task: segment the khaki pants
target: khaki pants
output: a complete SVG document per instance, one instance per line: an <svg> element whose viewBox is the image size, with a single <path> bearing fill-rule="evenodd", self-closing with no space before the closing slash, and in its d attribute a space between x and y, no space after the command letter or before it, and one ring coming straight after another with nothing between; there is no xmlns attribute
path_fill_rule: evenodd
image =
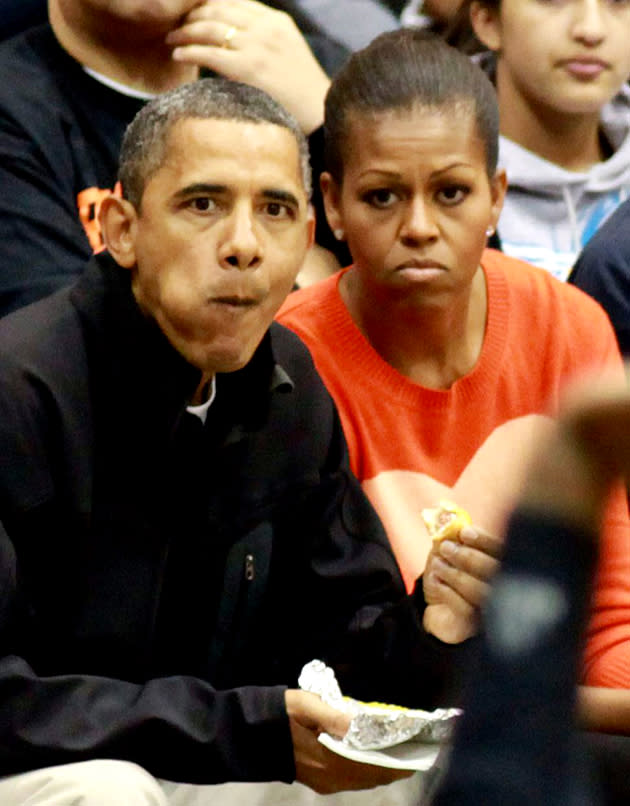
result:
<svg viewBox="0 0 630 806"><path fill-rule="evenodd" d="M420 774L376 789L354 792L344 792L323 796L299 784L267 783L232 783L213 786L197 786L157 780L139 766L128 762L109 760L96 760L47 768L0 779L0 806L420 806L422 783Z"/></svg>

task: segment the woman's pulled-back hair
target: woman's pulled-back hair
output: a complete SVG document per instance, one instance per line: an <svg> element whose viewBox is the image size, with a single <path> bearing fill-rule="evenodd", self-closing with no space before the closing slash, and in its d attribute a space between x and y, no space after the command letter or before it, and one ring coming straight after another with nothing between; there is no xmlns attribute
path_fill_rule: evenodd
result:
<svg viewBox="0 0 630 806"><path fill-rule="evenodd" d="M333 81L325 100L325 151L327 168L338 185L343 181L344 154L352 116L369 117L391 112L406 112L418 107L469 113L474 117L478 134L485 147L487 172L491 178L496 170L498 154L499 118L496 94L493 86L481 69L470 61L469 57L448 45L439 37L418 29L404 28L379 35L366 47L354 53Z"/></svg>

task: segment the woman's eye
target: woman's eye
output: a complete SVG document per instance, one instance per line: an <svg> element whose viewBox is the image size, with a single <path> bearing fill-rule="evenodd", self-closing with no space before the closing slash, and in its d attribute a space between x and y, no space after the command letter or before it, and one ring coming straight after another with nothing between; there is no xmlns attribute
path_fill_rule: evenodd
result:
<svg viewBox="0 0 630 806"><path fill-rule="evenodd" d="M364 200L370 205L380 209L389 208L399 197L392 191L386 188L380 188L368 192L364 196Z"/></svg>
<svg viewBox="0 0 630 806"><path fill-rule="evenodd" d="M465 199L470 192L469 188L459 185L449 186L442 188L438 191L438 197L445 205L456 205Z"/></svg>

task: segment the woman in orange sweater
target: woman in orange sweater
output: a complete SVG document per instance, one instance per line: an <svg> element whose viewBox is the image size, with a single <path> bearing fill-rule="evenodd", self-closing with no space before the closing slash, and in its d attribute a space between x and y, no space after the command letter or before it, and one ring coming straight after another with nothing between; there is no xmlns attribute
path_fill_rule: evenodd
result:
<svg viewBox="0 0 630 806"><path fill-rule="evenodd" d="M328 172L321 178L329 222L337 236L346 240L355 263L335 276L290 295L278 318L303 338L339 408L354 470L383 520L408 586L423 572L426 601L425 626L443 641L458 642L473 634L499 545L492 536L501 534L531 454L544 438L568 382L582 373L622 366L614 334L605 314L592 300L543 271L484 248L498 219L506 187L506 176L497 170L498 116L494 91L486 77L459 52L414 30L387 33L353 56L335 80L325 101ZM611 497L604 524L601 557L585 655L583 681L594 686L630 689L630 522L624 490L619 486ZM435 548L423 525L421 511L448 497L470 512L475 525ZM589 724L619 730L600 701L620 692L584 691ZM630 733L630 695L623 690L614 707L629 708L621 720Z"/></svg>

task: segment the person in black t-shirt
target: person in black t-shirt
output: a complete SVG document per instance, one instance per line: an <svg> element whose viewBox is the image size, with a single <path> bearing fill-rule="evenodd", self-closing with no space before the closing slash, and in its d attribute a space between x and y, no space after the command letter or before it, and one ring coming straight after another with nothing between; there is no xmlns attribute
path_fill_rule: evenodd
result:
<svg viewBox="0 0 630 806"><path fill-rule="evenodd" d="M202 71L214 71L263 88L295 114L306 134L313 134L313 169L318 174L318 129L323 116L323 99L330 80L289 14L253 0L177 0L162 4L149 4L131 0L50 0L48 25L28 30L0 45L0 157L0 316L61 287L77 277L91 253L102 246L98 218L99 202L115 188L117 157L124 129L149 97L198 77ZM337 265L323 251L309 253L308 261L324 257L324 267Z"/></svg>

